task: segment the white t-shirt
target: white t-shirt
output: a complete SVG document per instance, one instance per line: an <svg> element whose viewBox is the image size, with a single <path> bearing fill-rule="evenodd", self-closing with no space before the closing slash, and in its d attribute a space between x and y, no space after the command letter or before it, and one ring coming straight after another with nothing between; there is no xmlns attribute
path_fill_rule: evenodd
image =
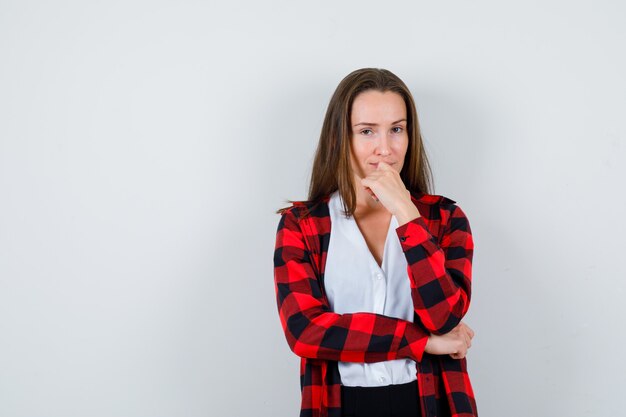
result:
<svg viewBox="0 0 626 417"><path fill-rule="evenodd" d="M331 221L331 232L324 273L324 286L332 310L337 313L372 312L409 321L413 320L414 313L407 270L408 265L395 229L399 227L396 217L392 215L384 248L382 267L379 267L353 217L347 218L343 215L341 197L338 190L331 194L329 205ZM381 386L407 383L416 380L416 363L410 359L397 359L383 362L367 363L339 362L339 370L343 386Z"/></svg>

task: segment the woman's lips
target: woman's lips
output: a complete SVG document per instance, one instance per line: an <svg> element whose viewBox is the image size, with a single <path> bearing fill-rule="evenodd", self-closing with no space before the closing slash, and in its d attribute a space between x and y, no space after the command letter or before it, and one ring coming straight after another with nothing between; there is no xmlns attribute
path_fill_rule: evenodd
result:
<svg viewBox="0 0 626 417"><path fill-rule="evenodd" d="M377 168L379 163L371 163L369 164ZM389 165L395 165L395 161L394 163L386 163Z"/></svg>

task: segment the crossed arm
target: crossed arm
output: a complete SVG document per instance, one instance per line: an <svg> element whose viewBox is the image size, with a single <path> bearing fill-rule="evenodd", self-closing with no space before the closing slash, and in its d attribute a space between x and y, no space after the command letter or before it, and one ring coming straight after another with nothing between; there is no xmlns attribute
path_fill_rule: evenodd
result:
<svg viewBox="0 0 626 417"><path fill-rule="evenodd" d="M282 327L291 350L300 357L349 362L375 362L403 358L421 361L430 334L441 335L449 332L459 325L469 306L471 286L471 263L473 252L473 242L467 218L458 206L453 207L440 245L430 233L423 218L419 217L399 226L396 230L408 263L407 269L415 312L422 325L400 319L367 312L340 314L332 312L322 294L322 290L311 263L311 255L306 248L305 240L294 213L290 209L283 213L278 225L274 255L274 278L278 309Z"/></svg>
<svg viewBox="0 0 626 417"><path fill-rule="evenodd" d="M373 313L364 312L340 314L332 312L322 294L321 288L312 266L310 253L306 248L304 237L292 210L288 210L283 213L278 226L274 256L274 276L277 301L280 319L288 344L293 352L301 357L350 362L375 362L403 358L410 358L417 361L421 361L429 334L413 322Z"/></svg>

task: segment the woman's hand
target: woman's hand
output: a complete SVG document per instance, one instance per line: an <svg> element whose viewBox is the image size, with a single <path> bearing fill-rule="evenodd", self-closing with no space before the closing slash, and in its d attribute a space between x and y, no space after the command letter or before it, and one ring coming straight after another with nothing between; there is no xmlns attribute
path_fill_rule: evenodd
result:
<svg viewBox="0 0 626 417"><path fill-rule="evenodd" d="M401 178L399 173L390 165L382 161L377 165L377 170L372 172L364 178L360 179L362 185L369 194L371 194L373 199L381 203L386 209L397 217L406 213L411 219L419 216L419 213L412 202L409 190L406 187Z"/></svg>
<svg viewBox="0 0 626 417"><path fill-rule="evenodd" d="M447 333L442 335L437 335L431 334L426 345L425 350L428 353L439 355L448 354L455 359L461 359L465 357L468 349L471 347L471 340L474 336L474 331L464 323L460 322L454 329Z"/></svg>

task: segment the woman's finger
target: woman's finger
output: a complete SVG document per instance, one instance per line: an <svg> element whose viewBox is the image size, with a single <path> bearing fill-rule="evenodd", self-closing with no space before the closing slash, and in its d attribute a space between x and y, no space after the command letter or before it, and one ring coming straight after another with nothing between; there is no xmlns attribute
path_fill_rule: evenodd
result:
<svg viewBox="0 0 626 417"><path fill-rule="evenodd" d="M475 337L474 336L474 332L468 325L463 322L461 322L463 328L464 328L471 338Z"/></svg>
<svg viewBox="0 0 626 417"><path fill-rule="evenodd" d="M379 200L373 191L368 187L365 187L366 191L370 194L375 201L379 201Z"/></svg>
<svg viewBox="0 0 626 417"><path fill-rule="evenodd" d="M470 337L473 338L475 334L475 333L469 326L467 327Z"/></svg>

